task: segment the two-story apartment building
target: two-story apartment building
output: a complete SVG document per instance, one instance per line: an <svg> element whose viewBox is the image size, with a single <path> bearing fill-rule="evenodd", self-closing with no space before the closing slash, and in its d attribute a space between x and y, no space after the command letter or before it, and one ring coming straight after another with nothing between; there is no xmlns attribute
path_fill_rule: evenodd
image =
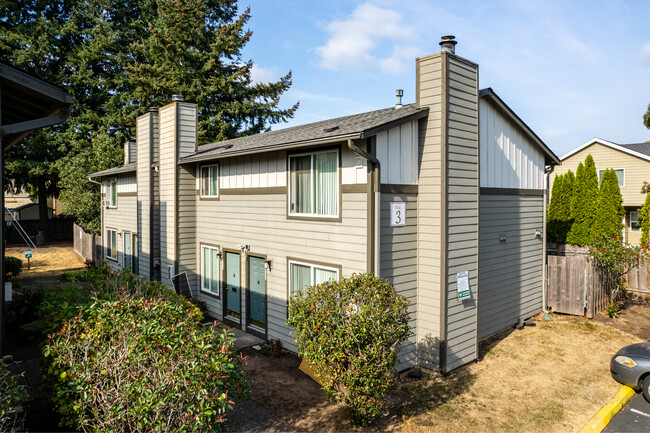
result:
<svg viewBox="0 0 650 433"><path fill-rule="evenodd" d="M279 338L289 350L296 347L286 321L291 293L306 286L363 272L373 272L386 278L408 299L413 335L400 351L400 368L416 364L446 372L477 358L478 340L540 312L544 305L544 222L545 166L559 163L558 158L491 89L478 90L478 65L455 54L453 38L441 41L442 52L416 59L416 102L201 146L197 146L197 106L178 97L170 104L138 117L136 142L125 147L125 164L93 175L102 179L102 227L107 264L134 268L143 276L158 279L171 286L174 275L186 274L194 296L206 302L211 315L241 329L267 338Z"/></svg>

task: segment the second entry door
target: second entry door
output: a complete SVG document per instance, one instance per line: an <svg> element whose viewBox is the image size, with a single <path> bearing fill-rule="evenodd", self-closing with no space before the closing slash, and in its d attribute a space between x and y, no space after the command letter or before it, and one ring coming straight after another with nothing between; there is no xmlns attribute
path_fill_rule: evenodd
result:
<svg viewBox="0 0 650 433"><path fill-rule="evenodd" d="M225 254L225 270L226 296L225 315L230 318L239 321L241 318L241 290L240 286L241 282L240 275L240 257L239 253L227 252Z"/></svg>

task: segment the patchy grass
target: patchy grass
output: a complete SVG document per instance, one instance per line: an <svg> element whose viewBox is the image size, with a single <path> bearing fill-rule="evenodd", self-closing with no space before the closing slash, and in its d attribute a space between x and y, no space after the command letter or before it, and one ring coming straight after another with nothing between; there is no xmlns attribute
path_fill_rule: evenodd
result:
<svg viewBox="0 0 650 433"><path fill-rule="evenodd" d="M484 343L481 348L482 362L464 368L446 378L402 384L398 391L404 401L402 407L403 423L396 429L406 431L446 432L451 431L478 432L557 432L578 431L621 387L611 377L609 371L609 359L620 347L640 341L638 338L613 328L587 321L570 319L561 319L551 322L537 322L538 326L502 334Z"/></svg>

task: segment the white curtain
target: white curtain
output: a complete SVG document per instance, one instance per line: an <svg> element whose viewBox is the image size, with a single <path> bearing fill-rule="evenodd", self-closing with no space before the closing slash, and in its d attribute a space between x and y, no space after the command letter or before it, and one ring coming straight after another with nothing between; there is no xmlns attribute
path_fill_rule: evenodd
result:
<svg viewBox="0 0 650 433"><path fill-rule="evenodd" d="M219 272L219 255L218 257L219 251L216 249L211 249L211 258L210 281L210 290L216 294L219 294L219 279L220 281Z"/></svg>
<svg viewBox="0 0 650 433"><path fill-rule="evenodd" d="M317 285L326 282L330 280L336 280L337 276L337 272L335 271L327 270L315 267L314 268L314 285Z"/></svg>
<svg viewBox="0 0 650 433"><path fill-rule="evenodd" d="M338 202L337 191L338 182L337 163L337 152L323 153L314 155L314 213L318 215L336 216L338 212L337 207Z"/></svg>
<svg viewBox="0 0 650 433"><path fill-rule="evenodd" d="M307 266L296 264L291 264L291 279L290 296L297 291L311 285L311 270L309 266Z"/></svg>
<svg viewBox="0 0 650 433"><path fill-rule="evenodd" d="M210 167L210 188L209 195L211 195L216 196L218 192L218 166L215 165Z"/></svg>
<svg viewBox="0 0 650 433"><path fill-rule="evenodd" d="M307 156L291 157L291 185L292 189L291 194L291 213L303 213L307 214L312 213L310 192L311 190L311 155L305 155Z"/></svg>

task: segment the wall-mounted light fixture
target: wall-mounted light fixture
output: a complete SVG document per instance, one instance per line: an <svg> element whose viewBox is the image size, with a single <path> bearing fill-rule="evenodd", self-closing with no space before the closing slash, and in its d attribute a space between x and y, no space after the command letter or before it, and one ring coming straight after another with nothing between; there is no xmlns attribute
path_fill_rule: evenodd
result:
<svg viewBox="0 0 650 433"><path fill-rule="evenodd" d="M241 245L238 246L241 252L248 251L250 251L250 245L239 244Z"/></svg>
<svg viewBox="0 0 650 433"><path fill-rule="evenodd" d="M222 260L222 251L218 251L217 254L218 259L221 260Z"/></svg>
<svg viewBox="0 0 650 433"><path fill-rule="evenodd" d="M272 268L272 260L269 259L264 261L265 267L265 269L269 271L270 272Z"/></svg>

